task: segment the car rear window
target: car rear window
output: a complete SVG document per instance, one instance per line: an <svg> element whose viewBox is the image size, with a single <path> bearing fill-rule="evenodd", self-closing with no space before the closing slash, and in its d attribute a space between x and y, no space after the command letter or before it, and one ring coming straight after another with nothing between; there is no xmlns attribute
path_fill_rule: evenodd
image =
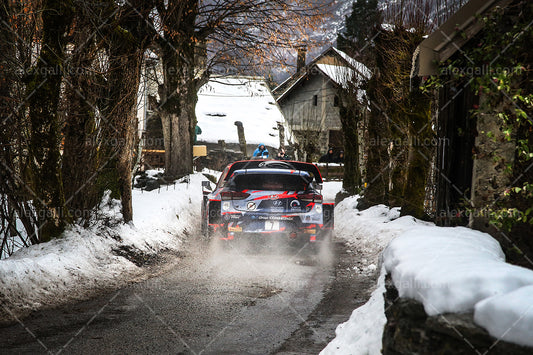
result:
<svg viewBox="0 0 533 355"><path fill-rule="evenodd" d="M248 174L244 175L240 175L236 176L230 186L238 191L247 190L258 190L281 191L301 191L306 190L308 183L304 178L298 175L266 174Z"/></svg>

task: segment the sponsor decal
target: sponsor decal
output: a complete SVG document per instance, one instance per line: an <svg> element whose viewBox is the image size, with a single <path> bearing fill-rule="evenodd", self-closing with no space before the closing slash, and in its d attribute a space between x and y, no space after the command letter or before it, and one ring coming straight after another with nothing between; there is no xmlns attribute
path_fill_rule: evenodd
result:
<svg viewBox="0 0 533 355"><path fill-rule="evenodd" d="M272 204L274 205L272 206L278 207L282 206L283 203L284 202L278 199L277 200L273 200Z"/></svg>
<svg viewBox="0 0 533 355"><path fill-rule="evenodd" d="M301 209L300 202L298 200L294 200L292 201L291 201L290 205L291 209L296 209L300 210Z"/></svg>
<svg viewBox="0 0 533 355"><path fill-rule="evenodd" d="M248 210L255 210L257 206L256 206L255 202L251 201L249 201L246 206Z"/></svg>
<svg viewBox="0 0 533 355"><path fill-rule="evenodd" d="M271 195L268 197L272 200L275 200L279 198L279 196L277 195Z"/></svg>
<svg viewBox="0 0 533 355"><path fill-rule="evenodd" d="M261 220L273 220L286 221L290 221L294 220L294 217L282 216L258 216L258 219Z"/></svg>
<svg viewBox="0 0 533 355"><path fill-rule="evenodd" d="M242 227L240 226L228 226L228 232L242 232Z"/></svg>

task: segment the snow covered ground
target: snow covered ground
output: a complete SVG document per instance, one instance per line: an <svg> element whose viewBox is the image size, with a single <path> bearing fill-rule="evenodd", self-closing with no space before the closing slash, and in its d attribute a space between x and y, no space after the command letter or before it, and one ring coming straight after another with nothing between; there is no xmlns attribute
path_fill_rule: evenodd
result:
<svg viewBox="0 0 533 355"><path fill-rule="evenodd" d="M497 241L487 234L461 227L437 227L429 223L420 221L408 216L399 218L399 209L390 209L385 206L376 206L361 212L356 209L356 197L351 197L340 203L335 209L336 237L346 240L352 247L363 248L366 254L371 256L367 268L373 269L382 250L381 274L376 289L367 303L353 312L349 320L337 327L335 338L320 354L380 354L382 333L385 322L383 293L385 272L391 273L393 281L401 296L421 301L429 315L451 312L473 312L475 322L486 329L492 336L502 340L533 347L533 271L505 263L503 251Z"/></svg>
<svg viewBox="0 0 533 355"><path fill-rule="evenodd" d="M9 258L0 260L0 298L2 306L0 310L0 318L16 316L41 307L74 300L84 299L98 289L120 286L138 276L142 270L132 262L118 254L129 251L150 257L164 250L179 250L182 242L181 236L187 231L199 226L198 216L201 202L201 181L207 179L201 174L193 174L188 182L178 183L149 192L137 190L133 190L133 200L134 220L132 224L107 227L101 224L87 229L74 227L64 233L62 238L18 250ZM102 206L101 211L109 221L120 216L119 206L113 202Z"/></svg>
<svg viewBox="0 0 533 355"><path fill-rule="evenodd" d="M360 250L363 254L368 256L367 260L362 260L363 266L353 272L371 274L381 267L380 255L389 243L400 234L418 225L429 225L428 223L417 220L409 216L399 217L400 213L398 208L389 208L383 205L375 206L363 211L357 210L357 200L360 196L348 197L335 207L335 237L344 241L352 248ZM370 300L364 305L354 310L349 320L339 325L336 331L336 338L320 353L324 355L335 354L381 354L381 342L383 327L386 322L384 311L384 301L383 297L385 272L382 268L376 289L372 294Z"/></svg>
<svg viewBox="0 0 533 355"><path fill-rule="evenodd" d="M533 347L533 271L505 263L503 253L498 243L490 235L464 228L442 228L407 216L399 218L399 210L381 205L362 211L357 210L357 197L350 197L341 202L335 209L335 237L346 241L350 247L359 249L367 256L353 272L370 274L380 270L377 287L368 302L354 311L348 321L338 326L335 339L323 350L321 354L380 354L382 330L385 323L383 292L385 272L389 272L401 296L416 299L423 303L427 313L431 315L447 312L473 312L475 322L486 329L496 338ZM67 231L61 239L19 250L12 256L0 261L0 318L19 315L41 307L85 298L98 289L120 286L140 275L143 270L134 263L119 255L121 250L133 250L144 255L152 256L163 250L180 250L185 231L197 228L201 199L200 186L205 177L201 174L193 174L188 181L149 192L133 190L134 224L107 227L102 224L88 229L74 228ZM341 182L325 182L323 192L325 199L333 199L341 187ZM110 221L119 216L118 206L112 202L101 207L102 212Z"/></svg>
<svg viewBox="0 0 533 355"><path fill-rule="evenodd" d="M224 139L226 143L239 143L235 121L242 121L247 143L256 145L262 143L272 147L279 147L279 132L277 126L278 122L286 126L284 131L288 132L284 118L264 79L251 77L212 77L208 83L201 87L198 93L198 102L196 106L198 125L203 131L198 137L198 142L217 143L219 139Z"/></svg>
<svg viewBox="0 0 533 355"><path fill-rule="evenodd" d="M474 321L489 331L494 337L521 345L533 346L533 270L505 263L504 254L498 242L488 234L461 227L452 228L432 227L414 228L391 242L384 253L384 266L391 273L393 281L401 297L413 298L423 303L426 313L430 315L449 313L474 312Z"/></svg>

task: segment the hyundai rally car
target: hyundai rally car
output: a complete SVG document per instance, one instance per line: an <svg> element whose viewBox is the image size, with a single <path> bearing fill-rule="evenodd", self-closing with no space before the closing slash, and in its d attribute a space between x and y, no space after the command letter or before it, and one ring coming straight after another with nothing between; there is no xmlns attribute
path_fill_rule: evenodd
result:
<svg viewBox="0 0 533 355"><path fill-rule="evenodd" d="M210 191L211 182L203 181L202 228L204 234L217 237L223 240L238 239L250 234L270 236L281 235L287 239L312 243L324 238L333 227L334 220L333 216L334 202L324 202L321 192L323 180L315 164L293 161L261 160L237 161L227 166L219 179L214 190Z"/></svg>

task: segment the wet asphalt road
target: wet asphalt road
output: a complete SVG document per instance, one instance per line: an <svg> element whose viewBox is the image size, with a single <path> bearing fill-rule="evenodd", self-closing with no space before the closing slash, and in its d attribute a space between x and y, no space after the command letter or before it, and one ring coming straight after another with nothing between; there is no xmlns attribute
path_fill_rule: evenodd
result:
<svg viewBox="0 0 533 355"><path fill-rule="evenodd" d="M341 296L345 292L352 292L353 282L349 280L345 288L335 289L336 266L339 262L338 243L325 244L318 253L306 248L292 248L281 250L271 247L261 250L235 250L231 248L222 248L216 243L189 242L183 254L155 267L164 270L160 275L84 302L35 313L18 324L0 328L0 354L43 353L87 354L265 354L277 352L284 349L291 353L315 353L333 337L335 324L347 319L352 309L365 302L372 284L369 280L366 290L359 290L359 297ZM309 339L304 342L297 332L310 327L306 320L316 308L323 313L315 322L327 324L307 331ZM350 300L340 309L324 303L324 295L333 291L343 299ZM299 344L296 349L286 342L292 337L298 337ZM304 349L311 344L317 344L313 350Z"/></svg>

